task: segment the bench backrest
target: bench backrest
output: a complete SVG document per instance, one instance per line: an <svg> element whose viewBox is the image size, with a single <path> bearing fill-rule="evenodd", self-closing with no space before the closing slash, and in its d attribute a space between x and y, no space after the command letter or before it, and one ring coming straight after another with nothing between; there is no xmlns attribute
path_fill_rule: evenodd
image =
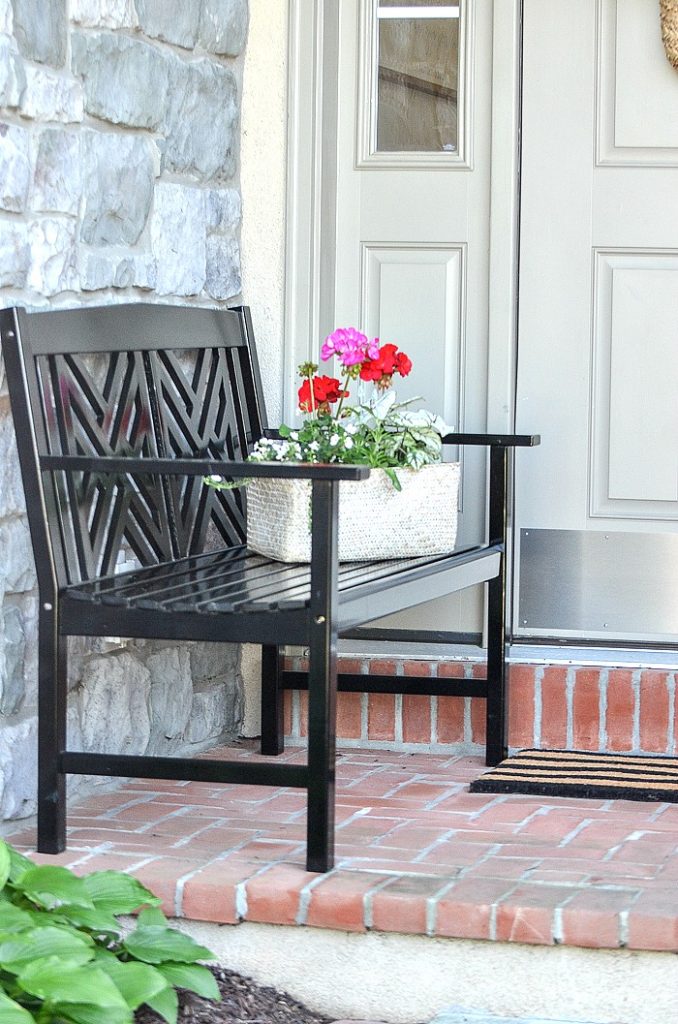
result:
<svg viewBox="0 0 678 1024"><path fill-rule="evenodd" d="M38 459L42 455L244 458L265 427L263 405L248 309L222 311L143 304L30 313L18 308L1 311L0 331L38 576L62 585L109 574L131 555L144 566L203 551L215 528L223 545L242 544L245 537L244 490L218 491L206 487L200 478L107 476L99 473L41 473Z"/></svg>

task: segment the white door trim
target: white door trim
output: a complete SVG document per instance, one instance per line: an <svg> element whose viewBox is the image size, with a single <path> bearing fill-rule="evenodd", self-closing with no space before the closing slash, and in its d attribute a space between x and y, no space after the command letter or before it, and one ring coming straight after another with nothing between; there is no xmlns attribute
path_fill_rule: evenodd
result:
<svg viewBox="0 0 678 1024"><path fill-rule="evenodd" d="M520 104L522 69L521 64L521 18L522 0L494 3L493 38L500 41L512 41L512 45L494 45L492 61L492 105L490 202L491 206L490 231L488 343L487 426L488 431L512 432L515 424L515 388L517 364L517 326L519 227Z"/></svg>
<svg viewBox="0 0 678 1024"><path fill-rule="evenodd" d="M283 418L288 422L296 409L296 368L302 362L317 357L321 336L333 330L334 232L334 203L336 191L336 161L333 151L337 120L336 86L338 54L330 42L333 33L336 40L337 6L328 0L289 0L288 153L287 165L285 307Z"/></svg>

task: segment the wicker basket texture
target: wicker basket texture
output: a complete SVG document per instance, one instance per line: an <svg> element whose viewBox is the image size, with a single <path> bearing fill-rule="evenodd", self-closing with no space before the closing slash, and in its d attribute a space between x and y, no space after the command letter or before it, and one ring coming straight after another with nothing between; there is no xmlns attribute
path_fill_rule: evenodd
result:
<svg viewBox="0 0 678 1024"><path fill-rule="evenodd" d="M343 561L404 558L451 552L456 542L460 463L432 464L416 471L410 469L396 470L403 490L397 491L384 470L374 470L366 481L340 483L339 514L339 558ZM247 487L247 543L251 550L284 562L310 562L310 485L308 481L255 479Z"/></svg>

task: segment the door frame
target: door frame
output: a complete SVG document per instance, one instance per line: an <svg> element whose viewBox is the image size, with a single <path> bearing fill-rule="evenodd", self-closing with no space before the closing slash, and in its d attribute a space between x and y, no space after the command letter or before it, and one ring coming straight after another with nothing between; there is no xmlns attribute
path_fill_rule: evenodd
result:
<svg viewBox="0 0 678 1024"><path fill-rule="evenodd" d="M294 414L296 366L316 357L320 339L334 328L335 217L337 176L334 147L338 113L337 91L338 63L338 5L335 0L289 0L288 129L286 217L284 362L283 410L285 419ZM501 432L512 432L515 416L520 194L521 0L467 0L468 4L493 3L493 39L510 43L493 47L491 67L492 78L490 224L488 317L487 430Z"/></svg>

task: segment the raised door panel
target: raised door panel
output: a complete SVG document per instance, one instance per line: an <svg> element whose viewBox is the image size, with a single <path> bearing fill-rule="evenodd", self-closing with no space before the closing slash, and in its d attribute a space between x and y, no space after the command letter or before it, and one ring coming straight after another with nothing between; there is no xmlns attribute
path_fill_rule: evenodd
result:
<svg viewBox="0 0 678 1024"><path fill-rule="evenodd" d="M676 73L665 57L661 37L658 5L650 0L598 0L598 53L597 134L598 162L603 164L659 166L678 166L678 91Z"/></svg>

